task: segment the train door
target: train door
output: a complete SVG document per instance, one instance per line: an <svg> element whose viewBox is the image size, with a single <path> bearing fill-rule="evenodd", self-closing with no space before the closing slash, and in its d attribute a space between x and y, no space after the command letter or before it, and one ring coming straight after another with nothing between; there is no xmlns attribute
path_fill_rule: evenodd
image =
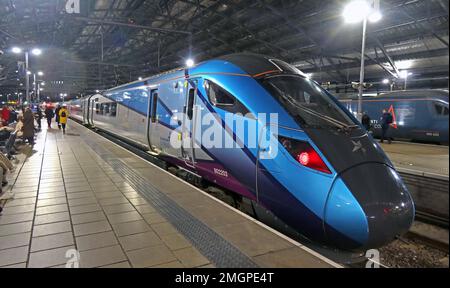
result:
<svg viewBox="0 0 450 288"><path fill-rule="evenodd" d="M198 80L191 79L187 82L186 98L186 102L184 112L184 119L182 129L182 155L186 165L195 168L195 161L194 148L195 140L194 142L195 128L195 119L196 115L195 106L197 92L197 88Z"/></svg>
<svg viewBox="0 0 450 288"><path fill-rule="evenodd" d="M159 94L157 89L155 89L150 91L150 97L148 113L149 117L148 118L148 122L147 135L149 146L151 151L155 153L160 153L160 137L158 121L159 120L158 109L158 100Z"/></svg>

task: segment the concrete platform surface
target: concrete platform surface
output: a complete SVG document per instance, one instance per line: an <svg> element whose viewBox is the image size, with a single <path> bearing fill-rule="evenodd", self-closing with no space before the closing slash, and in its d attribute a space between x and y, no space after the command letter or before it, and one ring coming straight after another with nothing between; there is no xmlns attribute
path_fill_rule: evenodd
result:
<svg viewBox="0 0 450 288"><path fill-rule="evenodd" d="M396 168L405 169L441 175L449 177L449 146L441 145L424 144L401 142L394 142L391 144L381 144L382 148L386 152Z"/></svg>

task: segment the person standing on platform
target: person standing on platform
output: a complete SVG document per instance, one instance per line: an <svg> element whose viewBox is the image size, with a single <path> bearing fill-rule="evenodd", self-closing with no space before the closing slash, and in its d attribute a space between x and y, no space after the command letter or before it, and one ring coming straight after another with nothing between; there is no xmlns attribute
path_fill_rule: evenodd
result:
<svg viewBox="0 0 450 288"><path fill-rule="evenodd" d="M66 126L69 113L67 109L67 105L65 103L59 111L59 122L63 130L63 134L65 134Z"/></svg>
<svg viewBox="0 0 450 288"><path fill-rule="evenodd" d="M367 112L364 112L362 118L362 124L365 128L367 132L370 132L371 126L371 119Z"/></svg>
<svg viewBox="0 0 450 288"><path fill-rule="evenodd" d="M44 111L47 120L48 128L51 129L51 126L52 120L55 115L54 111L53 110L50 106L46 106L46 108L45 113Z"/></svg>
<svg viewBox="0 0 450 288"><path fill-rule="evenodd" d="M61 107L58 103L56 110L55 108L55 114L56 118L55 119L57 123L59 129L61 129L60 118L59 113L61 109Z"/></svg>
<svg viewBox="0 0 450 288"><path fill-rule="evenodd" d="M6 126L9 124L10 113L9 106L8 108L5 104L2 109L1 114L3 121L3 125Z"/></svg>
<svg viewBox="0 0 450 288"><path fill-rule="evenodd" d="M28 106L25 110L23 117L23 138L27 140L28 140L29 145L33 146L34 144L34 116L30 108Z"/></svg>
<svg viewBox="0 0 450 288"><path fill-rule="evenodd" d="M392 144L391 143L392 138L388 136L388 133L390 126L393 122L393 117L391 113L390 113L385 109L384 108L383 113L381 119L381 126L382 130L381 139L381 143L383 143L385 138L386 139L388 140L388 144Z"/></svg>
<svg viewBox="0 0 450 288"><path fill-rule="evenodd" d="M42 111L39 105L38 105L36 114L36 118L38 125L38 129L40 132L42 127L41 120L43 117Z"/></svg>

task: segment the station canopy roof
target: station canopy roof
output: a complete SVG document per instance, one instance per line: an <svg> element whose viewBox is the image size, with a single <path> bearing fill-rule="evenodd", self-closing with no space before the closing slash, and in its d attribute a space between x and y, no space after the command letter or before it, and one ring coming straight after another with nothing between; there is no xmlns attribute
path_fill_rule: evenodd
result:
<svg viewBox="0 0 450 288"><path fill-rule="evenodd" d="M246 52L263 54L278 58L294 65L314 79L337 89L352 90L351 83L359 80L362 24L346 24L341 14L348 1L340 0L257 0L253 1L237 0L81 0L79 9L68 9L72 14L67 13L65 0L2 0L0 7L0 50L4 53L0 57L0 94L24 91L24 69L20 65L25 58L10 52L13 45L27 49L38 47L43 50L40 56L30 55L30 70L46 72L41 78L46 82L42 93L52 96L67 93L72 97L109 88L184 65L189 55L197 62L233 53ZM383 79L391 79L402 85L402 79L397 79L399 71L408 69L411 87L448 88L449 3L445 0L380 0L383 19L379 22L368 24L366 58L366 80L381 89Z"/></svg>

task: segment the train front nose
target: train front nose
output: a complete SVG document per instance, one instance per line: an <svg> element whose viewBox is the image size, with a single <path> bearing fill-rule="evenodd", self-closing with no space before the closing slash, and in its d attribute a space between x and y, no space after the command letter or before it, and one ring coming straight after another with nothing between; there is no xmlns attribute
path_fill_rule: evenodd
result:
<svg viewBox="0 0 450 288"><path fill-rule="evenodd" d="M395 170L385 164L373 163L367 163L352 168L342 173L335 182L329 196L325 213L325 232L329 240L336 242L339 248L350 250L364 250L382 246L392 241L395 237L408 231L414 219L414 204L406 187Z"/></svg>

